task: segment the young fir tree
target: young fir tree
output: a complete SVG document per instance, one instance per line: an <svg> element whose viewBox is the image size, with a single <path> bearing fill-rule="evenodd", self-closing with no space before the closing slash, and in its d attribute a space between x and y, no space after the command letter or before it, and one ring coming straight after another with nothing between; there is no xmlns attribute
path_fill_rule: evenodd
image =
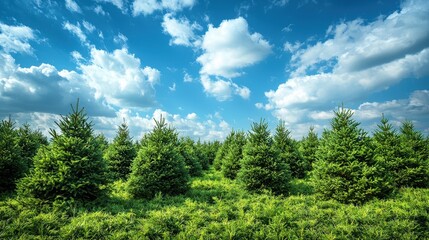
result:
<svg viewBox="0 0 429 240"><path fill-rule="evenodd" d="M36 154L38 150L41 146L47 146L48 142L47 137L43 135L40 131L35 131L31 130L30 125L26 123L21 127L17 130L18 140L18 144L22 150L22 157L25 162L25 168L26 166L25 174L33 167L33 158Z"/></svg>
<svg viewBox="0 0 429 240"><path fill-rule="evenodd" d="M241 163L240 163L243 157L243 148L246 143L246 137L244 132L239 131L234 134L234 138L230 141L229 148L224 158L222 163L221 170L224 176L225 177L231 179L235 179L237 175L237 174L241 167Z"/></svg>
<svg viewBox="0 0 429 240"><path fill-rule="evenodd" d="M302 139L300 144L299 147L299 152L300 152L303 159L303 163L305 163L305 169L304 167L305 174L312 170L312 164L315 162L316 158L316 152L319 144L319 140L317 134L314 130L314 126L311 126L307 136Z"/></svg>
<svg viewBox="0 0 429 240"><path fill-rule="evenodd" d="M305 172L310 170L309 163L305 161L298 149L297 143L290 137L290 131L286 127L284 122L280 121L276 128L276 131L274 137L274 144L280 154L280 159L286 163L290 168L291 173L293 177L298 178L302 178L305 176Z"/></svg>
<svg viewBox="0 0 429 240"><path fill-rule="evenodd" d="M107 149L109 145L109 143L104 135L105 134L100 133L95 136L95 138L99 146L101 151L103 154L104 156L104 154Z"/></svg>
<svg viewBox="0 0 429 240"><path fill-rule="evenodd" d="M403 170L401 164L400 153L399 138L396 132L393 127L383 115L380 124L378 124L373 136L372 141L374 152L374 159L380 174L384 175L385 181L382 182L384 191L380 195L387 195L394 190L395 187L397 187L397 180L399 176L399 172Z"/></svg>
<svg viewBox="0 0 429 240"><path fill-rule="evenodd" d="M129 134L129 130L127 125L124 121L118 128L117 133L114 139L112 144L109 145L103 157L107 160L109 170L114 180L122 179L125 180L131 172L131 164L137 154L133 141Z"/></svg>
<svg viewBox="0 0 429 240"><path fill-rule="evenodd" d="M228 152L229 147L231 143L235 136L234 136L236 132L233 129L227 136L224 141L220 146L216 154L215 158L213 162L213 166L216 170L220 171L222 166L223 160Z"/></svg>
<svg viewBox="0 0 429 240"><path fill-rule="evenodd" d="M404 121L400 129L399 139L401 165L399 172L398 170L397 183L398 187L429 187L429 168L428 164L429 154L428 149L426 145L425 140L422 134L414 129L413 123L409 121Z"/></svg>
<svg viewBox="0 0 429 240"><path fill-rule="evenodd" d="M2 120L0 123L0 193L8 191L14 190L16 185L16 181L23 176L26 168L26 162L22 155L22 150L18 143L19 139L16 131L14 127L14 122L10 119L6 120Z"/></svg>
<svg viewBox="0 0 429 240"><path fill-rule="evenodd" d="M19 193L45 200L66 199L72 199L83 201L94 200L106 194L108 181L107 166L102 156L98 143L93 135L92 123L89 121L83 108L79 108L79 100L75 107L71 107L71 114L62 117L56 124L62 133L58 134L55 130L51 130L52 140L51 144L47 147L43 147L39 150L34 159L34 167L28 176L22 179L19 184Z"/></svg>
<svg viewBox="0 0 429 240"><path fill-rule="evenodd" d="M188 137L184 138L179 139L179 148L178 146L179 151L183 158L185 162L185 165L191 177L192 176L193 177L202 175L202 167L194 148L194 143L192 139Z"/></svg>
<svg viewBox="0 0 429 240"><path fill-rule="evenodd" d="M253 123L251 132L249 132L246 145L244 147L242 165L238 175L239 180L244 184L245 188L249 191L253 191L258 192L262 190L269 190L276 194L287 194L289 191L289 185L291 178L289 167L285 161L279 157L278 149L275 147L269 131L267 122L261 120L260 123Z"/></svg>
<svg viewBox="0 0 429 240"><path fill-rule="evenodd" d="M168 128L163 117L159 121L155 121L156 124L152 132L148 134L145 140L132 164L132 170L128 182L128 191L134 198L152 198L158 193L170 195L175 195L185 193L189 188L189 174L185 166L184 160L179 151L178 146L178 136L174 129Z"/></svg>
<svg viewBox="0 0 429 240"><path fill-rule="evenodd" d="M209 157L206 151L207 148L199 139L196 144L195 143L194 148L196 156L200 163L202 168L202 170L208 170L210 165L209 158Z"/></svg>
<svg viewBox="0 0 429 240"><path fill-rule="evenodd" d="M335 116L331 122L332 129L329 131L325 131L316 154L317 160L313 165L313 178L315 190L325 198L338 200L339 202L348 203L359 204L369 200L379 195L383 191L382 186L384 179L378 176L378 171L373 160L373 155L369 138L363 130L359 128L359 124L352 119L353 111L341 108L335 112Z"/></svg>

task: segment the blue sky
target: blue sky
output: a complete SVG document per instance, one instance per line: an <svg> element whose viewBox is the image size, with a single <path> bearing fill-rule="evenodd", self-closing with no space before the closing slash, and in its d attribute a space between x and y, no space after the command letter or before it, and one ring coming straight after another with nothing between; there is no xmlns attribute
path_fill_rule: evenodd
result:
<svg viewBox="0 0 429 240"><path fill-rule="evenodd" d="M355 112L355 118L369 132L373 131L383 113L396 126L406 119L413 121L417 128L425 133L429 134L429 2L424 0L393 1L287 0L236 1L216 0L58 0L6 0L0 2L0 105L0 118L11 116L20 124L27 122L46 133L60 114L66 114L78 97L86 109L98 132L102 132L110 138L114 136L117 126L125 119L136 139L153 127L153 119L163 115L181 134L204 140L223 139L231 129L249 130L251 123L265 117L272 129L283 119L295 138L301 138L312 125L320 133L327 127L335 109L342 104Z"/></svg>

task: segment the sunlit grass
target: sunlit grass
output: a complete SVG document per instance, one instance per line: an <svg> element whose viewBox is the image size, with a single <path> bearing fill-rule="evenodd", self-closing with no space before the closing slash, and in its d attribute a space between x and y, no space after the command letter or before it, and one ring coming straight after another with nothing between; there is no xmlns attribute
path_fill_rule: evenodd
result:
<svg viewBox="0 0 429 240"><path fill-rule="evenodd" d="M0 199L0 239L179 239L429 239L429 189L403 189L389 199L372 201L361 206L341 204L335 201L320 200L306 180L293 180L290 196L275 196L269 193L259 194L248 194L237 182L223 178L219 172L210 170L201 177L192 180L191 189L187 194L179 196L167 196L157 195L153 200L138 200L130 198L126 191L126 182L118 181L113 184L110 197L99 202L83 205L71 202L65 203L45 204L34 200L20 199L10 195Z"/></svg>

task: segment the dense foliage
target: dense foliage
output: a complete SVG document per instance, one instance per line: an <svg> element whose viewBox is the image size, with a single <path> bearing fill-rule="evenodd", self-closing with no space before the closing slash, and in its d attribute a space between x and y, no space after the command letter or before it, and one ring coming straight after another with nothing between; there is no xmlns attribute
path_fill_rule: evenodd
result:
<svg viewBox="0 0 429 240"><path fill-rule="evenodd" d="M303 166L304 174L307 175L312 169L312 165L316 160L316 152L318 148L319 144L319 140L317 134L314 130L314 127L312 126L309 131L307 135L301 141L299 145L299 152L301 153L302 159L303 157L302 162L305 163L304 168Z"/></svg>
<svg viewBox="0 0 429 240"><path fill-rule="evenodd" d="M244 132L238 131L232 135L233 137L231 144L229 144L229 147L225 156L222 161L221 170L223 174L226 178L235 179L241 167L241 161L243 157L243 147L246 143L246 137Z"/></svg>
<svg viewBox="0 0 429 240"><path fill-rule="evenodd" d="M219 148L219 149L216 154L215 158L213 162L213 167L217 170L221 170L222 164L226 155L227 155L230 146L235 136L234 136L236 132L235 131L231 131L227 136L224 141Z"/></svg>
<svg viewBox="0 0 429 240"><path fill-rule="evenodd" d="M202 166L200 160L198 157L197 152L194 146L194 142L191 138L187 137L185 138L181 138L179 139L178 148L179 152L182 156L185 162L185 165L188 172L191 177L197 176L201 176L202 172Z"/></svg>
<svg viewBox="0 0 429 240"><path fill-rule="evenodd" d="M245 145L243 154L242 167L239 173L239 178L247 190L259 192L263 190L269 190L276 194L287 194L289 190L289 182L291 178L288 165L283 159L279 157L279 152L274 143L270 135L267 122L262 120L258 123L253 123L251 132L249 132L247 144Z"/></svg>
<svg viewBox="0 0 429 240"><path fill-rule="evenodd" d="M14 126L14 121L13 123L11 119L0 121L0 194L6 191L15 190L16 181L23 176L27 168L27 161L22 155L22 149L19 143L19 138Z"/></svg>
<svg viewBox="0 0 429 240"><path fill-rule="evenodd" d="M80 110L78 102L69 115L63 117L56 123L61 132L59 135L55 130L50 131L53 139L51 145L40 149L34 159L34 167L28 176L22 179L19 184L19 190L22 195L27 195L45 200L65 199L86 200L93 200L105 194L106 186L108 182L107 167L99 147L93 135L92 125L89 121L83 108Z"/></svg>
<svg viewBox="0 0 429 240"><path fill-rule="evenodd" d="M316 191L322 195L325 199L334 199L344 203L349 203L360 204L378 196L381 197L388 190L384 189L385 175L382 168L379 168L373 158L373 152L371 148L370 139L365 131L359 128L359 124L351 118L353 114L351 110L340 108L336 113L331 123L332 129L324 132L320 145L316 153L317 160L314 164L313 177Z"/></svg>
<svg viewBox="0 0 429 240"><path fill-rule="evenodd" d="M280 121L276 128L276 131L274 137L274 145L278 152L279 152L281 161L286 163L289 167L292 175L292 177L298 178L302 178L306 175L304 174L312 168L309 162L306 162L306 159L302 155L300 151L299 153L297 142L291 137L290 132L286 127L284 122Z"/></svg>
<svg viewBox="0 0 429 240"><path fill-rule="evenodd" d="M21 154L26 166L25 172L27 173L29 169L33 168L33 158L36 154L38 150L41 146L48 146L48 141L46 137L40 131L31 129L29 124L26 123L21 127L17 130L18 140L18 144L21 148L22 151Z"/></svg>
<svg viewBox="0 0 429 240"><path fill-rule="evenodd" d="M122 123L119 127L116 135L114 139L112 144L110 144L105 152L104 157L107 161L109 170L114 180L121 179L125 180L131 172L131 164L134 159L137 155L135 147L131 137L130 138L128 127L126 123Z"/></svg>
<svg viewBox="0 0 429 240"><path fill-rule="evenodd" d="M175 129L168 128L163 117L159 121L155 121L156 124L151 133L147 134L143 143L141 146L137 156L132 163L132 171L128 180L128 190L131 195L136 198L153 198L156 194L160 193L168 195L175 195L185 193L189 188L189 174L186 168L184 160L178 149L178 138Z"/></svg>

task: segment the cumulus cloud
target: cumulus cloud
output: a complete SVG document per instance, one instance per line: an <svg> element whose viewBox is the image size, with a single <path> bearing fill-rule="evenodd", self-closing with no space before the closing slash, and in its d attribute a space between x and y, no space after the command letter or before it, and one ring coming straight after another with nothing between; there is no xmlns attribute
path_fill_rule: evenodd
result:
<svg viewBox="0 0 429 240"><path fill-rule="evenodd" d="M254 64L262 60L271 53L271 46L268 41L264 39L262 35L258 33L251 34L249 31L247 22L244 18L240 17L239 18L230 20L224 20L217 28L210 24L208 30L203 37L202 46L203 54L196 59L202 66L200 73L204 74L229 78L237 77L243 74L239 70L243 68Z"/></svg>
<svg viewBox="0 0 429 240"><path fill-rule="evenodd" d="M124 35L121 33L117 34L119 35L114 36L114 37L113 41L117 44L119 44L126 47L127 45L128 38Z"/></svg>
<svg viewBox="0 0 429 240"><path fill-rule="evenodd" d="M5 53L22 53L30 54L34 51L29 42L36 39L34 32L32 29L26 26L11 26L0 22L0 45Z"/></svg>
<svg viewBox="0 0 429 240"><path fill-rule="evenodd" d="M272 110L274 115L285 120L292 122L299 116L300 111L314 112L316 108L323 110L332 109L332 104L337 104L344 101L359 100L372 93L385 90L409 77L424 77L429 75L429 13L429 2L420 0L405 1L399 10L386 17L381 17L371 23L359 19L328 27L326 40L303 48L301 44L285 43L285 50L292 52L291 65L292 71L289 79L284 83L280 84L276 90L271 90L265 93L269 103L263 105L265 109ZM324 117L319 114L313 114L313 117Z"/></svg>
<svg viewBox="0 0 429 240"><path fill-rule="evenodd" d="M72 12L82 13L81 9L77 3L75 1L71 0L65 0L65 5L68 10Z"/></svg>
<svg viewBox="0 0 429 240"><path fill-rule="evenodd" d="M247 87L238 85L234 83L230 80L224 80L219 78L213 79L206 75L202 75L200 80L203 86L205 92L209 95L215 97L219 101L225 101L230 99L234 95L238 95L244 99L248 99L250 95L251 91Z"/></svg>
<svg viewBox="0 0 429 240"><path fill-rule="evenodd" d="M107 14L102 7L103 6L97 5L94 9L94 11L96 14L104 16L107 15Z"/></svg>
<svg viewBox="0 0 429 240"><path fill-rule="evenodd" d="M142 69L140 60L133 55L128 53L126 48L114 50L112 53L102 50L91 48L91 58L88 63L79 65L82 72L82 77L95 92L95 99L105 99L108 104L129 108L144 108L154 105L154 92L153 85L159 81L160 76L160 72L156 69L147 66Z"/></svg>
<svg viewBox="0 0 429 240"><path fill-rule="evenodd" d="M86 34L82 31L81 26L79 22L76 23L78 24L73 24L68 21L67 21L63 23L63 29L64 29L70 32L77 37L78 37L82 45L87 45L90 43L88 43Z"/></svg>
<svg viewBox="0 0 429 240"><path fill-rule="evenodd" d="M143 15L149 15L156 11L166 10L170 12L177 12L182 10L185 8L191 8L195 5L196 1L197 0L160 0L162 1L156 0L134 0L132 8L134 17L142 14Z"/></svg>
<svg viewBox="0 0 429 240"><path fill-rule="evenodd" d="M192 46L199 46L201 43L200 37L193 32L196 30L200 30L203 28L199 24L195 23L195 22L191 24L188 19L184 17L179 19L174 18L174 16L170 13L164 15L162 25L164 33L169 34L172 38L170 41L170 45L181 45L189 47Z"/></svg>

